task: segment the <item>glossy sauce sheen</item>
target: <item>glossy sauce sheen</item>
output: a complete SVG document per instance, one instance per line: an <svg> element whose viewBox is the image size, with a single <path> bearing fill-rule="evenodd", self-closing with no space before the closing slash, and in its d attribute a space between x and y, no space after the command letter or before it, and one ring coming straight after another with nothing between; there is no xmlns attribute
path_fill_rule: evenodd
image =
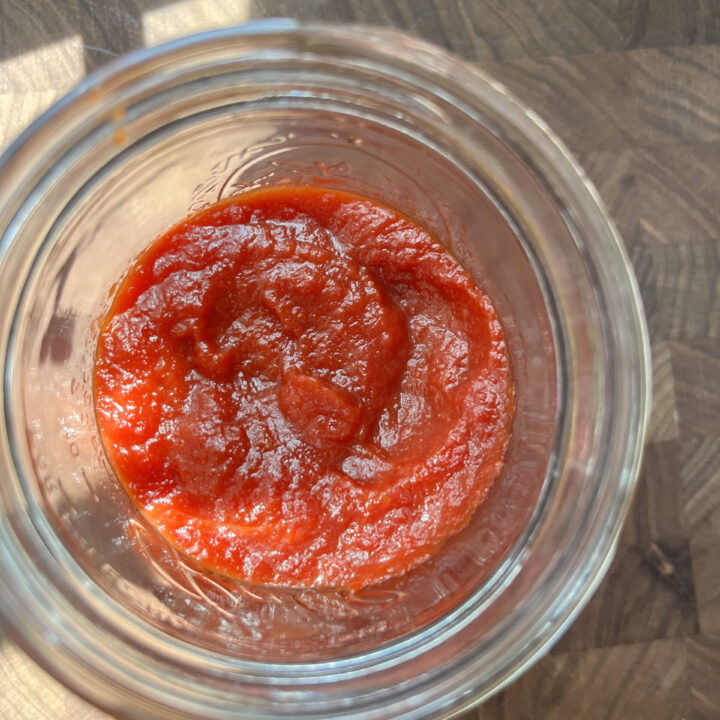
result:
<svg viewBox="0 0 720 720"><path fill-rule="evenodd" d="M429 558L447 537L465 526L501 469L514 407L510 367L503 332L492 304L452 256L427 232L403 215L367 199L341 192L309 187L279 187L247 193L190 217L163 235L142 255L119 288L100 334L95 371L96 408L101 434L112 465L141 511L176 547L211 569L256 582L282 585L357 588L403 573Z"/></svg>

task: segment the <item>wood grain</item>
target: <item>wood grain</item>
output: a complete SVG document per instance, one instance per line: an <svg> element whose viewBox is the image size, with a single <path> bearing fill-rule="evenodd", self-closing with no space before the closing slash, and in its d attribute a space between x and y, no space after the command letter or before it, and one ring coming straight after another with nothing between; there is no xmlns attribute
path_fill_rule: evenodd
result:
<svg viewBox="0 0 720 720"><path fill-rule="evenodd" d="M688 640L686 644L688 654L692 717L696 720L716 720L720 715L720 639L720 633L704 633L704 634Z"/></svg>
<svg viewBox="0 0 720 720"><path fill-rule="evenodd" d="M505 63L489 63L484 66L519 97L550 121L553 128L576 154L580 155L593 151L694 142L715 142L720 140L720 47L712 45L687 48L638 49L571 56L549 56L538 59L525 58Z"/></svg>
<svg viewBox="0 0 720 720"><path fill-rule="evenodd" d="M716 433L703 437L684 438L678 458L682 468L683 507L691 554L699 625L701 632L720 632L720 491L720 439Z"/></svg>
<svg viewBox="0 0 720 720"><path fill-rule="evenodd" d="M711 242L664 245L646 245L631 249L631 257L640 286L652 341L703 342L712 343L720 339L720 240ZM673 358L680 352L677 346L669 346ZM707 352L711 355L715 354L713 348L708 345Z"/></svg>
<svg viewBox="0 0 720 720"><path fill-rule="evenodd" d="M505 720L566 720L571 717L586 720L626 720L638 718L652 718L656 720L680 720L691 706L688 653L684 640L659 640L654 642L624 645L548 656L516 682L510 691L504 693L501 718ZM482 706L474 715L479 720L486 720Z"/></svg>
<svg viewBox="0 0 720 720"><path fill-rule="evenodd" d="M579 159L598 188L627 245L633 248L641 244L652 246L709 242L717 240L720 234L720 142L698 142L647 147L624 148L616 151L606 150L582 154Z"/></svg>
<svg viewBox="0 0 720 720"><path fill-rule="evenodd" d="M289 16L304 19L394 26L445 46L495 75L548 122L578 157L599 190L626 243L643 296L652 340L654 407L639 489L609 574L582 614L555 648L529 672L463 720L549 720L575 718L586 720L720 720L720 221L720 2L713 0L381 0L89 0L0 0L0 148L4 147L45 107L89 72L121 52L192 32L258 17ZM66 691L35 666L9 640L0 638L0 720L101 720L107 717Z"/></svg>
<svg viewBox="0 0 720 720"><path fill-rule="evenodd" d="M698 632L698 625L690 551L683 512L682 486L679 481L677 441L653 443L648 447L633 507L624 527L617 553L607 578L590 601L581 615L552 651L556 653L693 635Z"/></svg>

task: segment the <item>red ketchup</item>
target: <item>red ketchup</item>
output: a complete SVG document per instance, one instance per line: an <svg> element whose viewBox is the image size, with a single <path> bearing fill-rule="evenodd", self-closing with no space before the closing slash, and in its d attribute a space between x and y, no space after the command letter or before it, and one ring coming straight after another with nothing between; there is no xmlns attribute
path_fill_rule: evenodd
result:
<svg viewBox="0 0 720 720"><path fill-rule="evenodd" d="M112 466L141 512L174 546L209 569L260 584L358 588L405 572L430 558L447 538L466 525L501 469L515 405L504 333L493 306L461 266L430 233L405 216L374 201L340 191L308 187L276 187L248 192L195 214L167 231L142 255L121 284L100 332L95 368L95 396L99 429Z"/></svg>

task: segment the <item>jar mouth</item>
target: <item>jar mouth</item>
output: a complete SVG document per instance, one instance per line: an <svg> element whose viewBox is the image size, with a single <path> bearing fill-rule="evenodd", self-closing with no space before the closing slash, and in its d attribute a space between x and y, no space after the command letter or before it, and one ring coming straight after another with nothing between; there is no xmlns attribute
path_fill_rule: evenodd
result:
<svg viewBox="0 0 720 720"><path fill-rule="evenodd" d="M516 102L502 87L475 68L422 41L394 31L268 20L200 34L126 55L91 75L27 129L0 160L4 181L0 191L0 307L0 350L4 355L3 418L0 446L3 474L12 480L1 489L0 569L7 579L0 610L6 628L35 660L81 695L112 711L121 708L142 717L158 717L169 708L182 717L239 717L238 702L245 702L243 717L420 717L454 711L499 690L551 646L581 610L607 570L634 487L650 410L649 342L638 288L621 242L595 191L568 151L539 118ZM190 127L200 114L237 112L250 119L263 93L247 94L239 104L224 94L223 76L255 78L293 62L301 89L289 93L274 85L273 113L330 111L336 119L362 116L362 81L378 90L365 119L369 133L379 117L386 128L447 156L451 147L463 147L446 162L477 170L477 177L516 236L534 272L547 317L557 362L557 425L541 494L521 533L479 586L414 630L338 658L267 661L212 652L183 643L113 602L83 571L43 513L27 471L47 473L24 440L17 402L23 335L31 323L17 309L30 305L39 269L54 254L52 224L35 219L34 208L68 178L83 177L78 167L88 146L112 146L114 110L121 107L140 144L145 136L157 144L170 125L151 125L173 106L163 94L180 82L208 89L218 79L214 102L176 115L174 128ZM517 191L524 186L546 205L535 207ZM548 213L566 244L549 235ZM33 248L21 244L31 230L40 241ZM315 91L323 80L341 98ZM572 513L560 508L567 499L580 501ZM530 570L530 555L543 558L544 565ZM119 146L112 157L121 166L124 149ZM515 608L501 613L500 598ZM60 208L54 223L68 221ZM81 680L91 667L92 684ZM108 160L106 176L116 167Z"/></svg>

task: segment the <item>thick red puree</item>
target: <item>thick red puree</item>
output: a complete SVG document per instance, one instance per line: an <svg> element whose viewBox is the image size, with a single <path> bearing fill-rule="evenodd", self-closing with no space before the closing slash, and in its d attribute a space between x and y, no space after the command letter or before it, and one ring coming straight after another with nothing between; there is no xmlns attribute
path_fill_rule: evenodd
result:
<svg viewBox="0 0 720 720"><path fill-rule="evenodd" d="M212 569L255 582L299 586L359 587L404 572L429 558L446 538L466 525L501 467L514 409L508 355L500 322L489 300L433 236L406 217L386 207L351 194L311 187L279 187L247 193L192 216L165 233L141 256L119 288L100 335L95 368L96 405L100 430L112 465L141 511L177 548Z"/></svg>

